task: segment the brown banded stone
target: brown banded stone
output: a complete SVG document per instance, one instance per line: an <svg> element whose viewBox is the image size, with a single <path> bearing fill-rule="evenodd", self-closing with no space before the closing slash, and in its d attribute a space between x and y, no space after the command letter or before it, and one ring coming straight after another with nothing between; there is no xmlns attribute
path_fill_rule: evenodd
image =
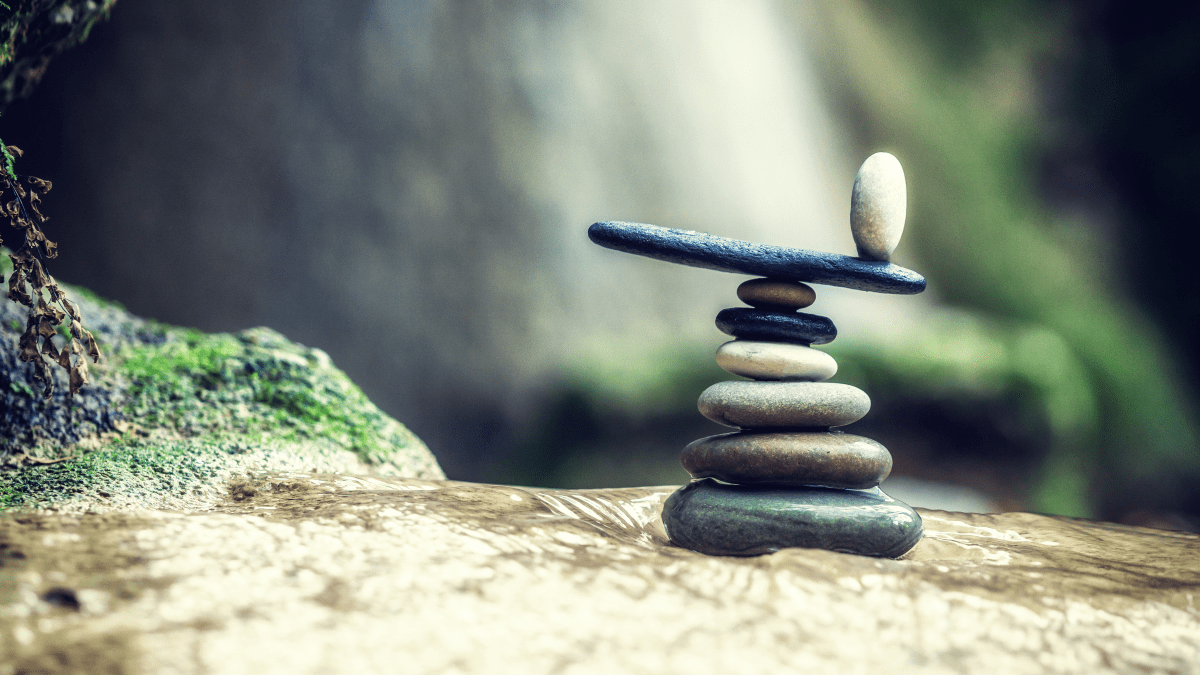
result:
<svg viewBox="0 0 1200 675"><path fill-rule="evenodd" d="M707 418L720 424L737 428L824 428L847 425L861 419L870 410L870 399L862 390L847 384L820 382L770 382L729 381L713 384L701 394L698 401L699 411Z"/></svg>
<svg viewBox="0 0 1200 675"><path fill-rule="evenodd" d="M763 278L744 281L737 289L737 296L743 302L755 308L794 310L805 308L813 304L816 297L815 291L809 286L801 282Z"/></svg>
<svg viewBox="0 0 1200 675"><path fill-rule="evenodd" d="M891 473L892 457L884 446L868 438L836 432L791 431L787 432L738 432L713 436L694 441L685 448L681 456L682 466L695 478L709 477L728 483L766 483L786 485L863 489L875 487Z"/></svg>

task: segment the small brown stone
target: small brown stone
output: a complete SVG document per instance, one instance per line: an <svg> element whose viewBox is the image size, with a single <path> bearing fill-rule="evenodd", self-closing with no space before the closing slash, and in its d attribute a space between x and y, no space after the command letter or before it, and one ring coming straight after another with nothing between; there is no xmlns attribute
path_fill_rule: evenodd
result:
<svg viewBox="0 0 1200 675"><path fill-rule="evenodd" d="M815 291L809 286L801 282L759 278L744 282L737 288L737 295L741 301L755 308L792 310L805 308L813 304L816 298Z"/></svg>
<svg viewBox="0 0 1200 675"><path fill-rule="evenodd" d="M727 381L712 385L701 394L698 401L699 411L707 418L720 424L737 428L825 428L850 424L862 418L870 410L870 399L862 390L847 384L817 382L771 382Z"/></svg>
<svg viewBox="0 0 1200 675"><path fill-rule="evenodd" d="M868 438L837 432L738 432L713 436L694 441L685 448L681 457L682 466L695 478L709 477L732 483L764 483L856 489L867 489L877 486L891 471L892 457L884 446Z"/></svg>

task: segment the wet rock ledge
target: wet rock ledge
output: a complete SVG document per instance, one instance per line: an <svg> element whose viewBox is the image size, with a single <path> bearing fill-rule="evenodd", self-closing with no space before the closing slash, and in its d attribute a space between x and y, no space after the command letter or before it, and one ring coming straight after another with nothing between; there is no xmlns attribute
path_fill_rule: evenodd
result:
<svg viewBox="0 0 1200 675"><path fill-rule="evenodd" d="M927 536L902 560L885 560L795 548L753 558L710 557L669 545L659 522L660 505L675 487L589 491L548 490L383 477L281 473L236 483L226 501L206 512L116 511L100 514L28 514L0 516L0 653L9 672L234 673L714 673L747 672L1061 673L1192 672L1200 659L1200 538L1183 534L1024 514L970 515L922 510Z"/></svg>
<svg viewBox="0 0 1200 675"><path fill-rule="evenodd" d="M207 335L145 321L74 288L108 360L93 369L93 383L73 402L40 399L12 350L22 314L0 302L0 384L5 462L0 484L0 675L23 673L683 673L778 672L1057 673L1194 672L1200 656L1200 536L1017 513L978 516L921 510L926 536L899 561L796 548L750 558L710 557L670 545L661 526L661 505L676 486L579 492L446 482L429 451L399 423L383 414L318 350L304 348L265 328L232 335Z"/></svg>

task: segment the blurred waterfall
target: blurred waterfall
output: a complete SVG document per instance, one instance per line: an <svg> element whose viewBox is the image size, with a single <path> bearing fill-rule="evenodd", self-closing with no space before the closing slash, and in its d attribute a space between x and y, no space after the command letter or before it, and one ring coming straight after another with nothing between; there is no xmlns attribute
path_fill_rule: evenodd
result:
<svg viewBox="0 0 1200 675"><path fill-rule="evenodd" d="M53 70L44 85L64 108L61 190L76 200L55 206L62 223L88 223L63 234L60 278L90 286L145 315L210 331L266 325L329 353L376 402L425 438L452 477L481 480L477 459L495 451L513 425L528 419L537 393L572 364L589 359L636 362L666 348L721 344L712 316L733 302L740 277L668 265L600 249L588 241L585 228L596 219L634 220L759 241L854 254L848 227L849 192L860 157L849 156L844 130L824 107L796 26L770 0L469 3L440 0L246 0L242 2L123 0L55 86ZM923 300L822 289L814 311L832 316L843 336L880 334L924 306Z"/></svg>

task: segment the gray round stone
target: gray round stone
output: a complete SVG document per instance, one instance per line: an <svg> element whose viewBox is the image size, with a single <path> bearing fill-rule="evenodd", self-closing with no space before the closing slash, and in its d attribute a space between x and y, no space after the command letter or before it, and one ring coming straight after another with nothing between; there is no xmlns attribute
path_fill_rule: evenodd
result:
<svg viewBox="0 0 1200 675"><path fill-rule="evenodd" d="M869 156L859 170L853 187L851 209L851 230L860 258L872 260L887 261L899 243L906 219L906 184L902 166L894 156L884 151Z"/></svg>
<svg viewBox="0 0 1200 675"><path fill-rule="evenodd" d="M855 489L868 489L876 486L889 475L892 465L891 455L884 446L868 438L837 432L792 431L788 432L737 432L712 436L696 440L686 446L681 455L681 465L695 478L711 477L729 483L768 483L796 486L818 486Z"/></svg>
<svg viewBox="0 0 1200 675"><path fill-rule="evenodd" d="M923 526L920 516L908 505L889 497L876 487L870 491L730 485L707 479L693 482L672 494L663 505L663 524L673 544L709 555L750 556L774 552L787 547L814 548L877 557L898 557L910 550L922 538Z"/></svg>
<svg viewBox="0 0 1200 675"><path fill-rule="evenodd" d="M717 423L736 428L825 428L847 425L861 419L870 410L870 399L862 390L847 384L820 382L768 382L729 381L713 384L699 396L698 408L705 417Z"/></svg>
<svg viewBox="0 0 1200 675"><path fill-rule="evenodd" d="M816 298L816 293L809 285L800 282L774 279L760 278L743 282L737 289L737 296L743 302L753 307L769 309L798 310L812 305Z"/></svg>
<svg viewBox="0 0 1200 675"><path fill-rule="evenodd" d="M798 344L745 340L735 340L722 344L716 352L716 360L719 366L732 374L759 380L786 381L810 381L817 382L830 379L837 373L837 364L833 357L822 351Z"/></svg>

